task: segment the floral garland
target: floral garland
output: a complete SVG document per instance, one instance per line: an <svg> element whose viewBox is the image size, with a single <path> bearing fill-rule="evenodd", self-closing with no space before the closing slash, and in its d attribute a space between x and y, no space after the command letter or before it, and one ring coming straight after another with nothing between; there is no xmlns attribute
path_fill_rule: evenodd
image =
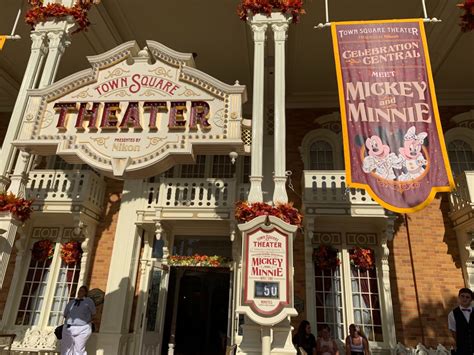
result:
<svg viewBox="0 0 474 355"><path fill-rule="evenodd" d="M258 202L251 204L245 201L240 201L236 203L235 216L236 220L240 223L244 223L249 221L259 216L266 215L278 217L287 223L301 227L302 220L303 218L296 208L294 208L292 203L279 204L274 207L265 203Z"/></svg>
<svg viewBox="0 0 474 355"><path fill-rule="evenodd" d="M465 0L464 3L457 4L457 6L465 11L465 13L461 16L461 24L460 24L462 32L468 32L474 30L474 0Z"/></svg>
<svg viewBox="0 0 474 355"><path fill-rule="evenodd" d="M91 0L78 0L73 7L65 7L64 5L56 3L50 3L45 6L42 0L28 0L31 8L25 15L25 22L33 28L40 22L44 22L51 18L60 19L68 16L72 16L78 27L73 33L76 33L87 29L87 27L91 24L88 18L88 13L93 3L98 3L98 0L93 1Z"/></svg>
<svg viewBox="0 0 474 355"><path fill-rule="evenodd" d="M4 193L0 193L0 212L9 211L14 217L22 222L26 221L30 216L33 211L31 207L33 201L22 198L17 198L14 194L10 193L8 194Z"/></svg>
<svg viewBox="0 0 474 355"><path fill-rule="evenodd" d="M316 266L317 267L322 270L335 270L339 266L341 262L338 256L338 250L333 247L329 245L321 245L317 248L313 250L313 260Z"/></svg>
<svg viewBox="0 0 474 355"><path fill-rule="evenodd" d="M305 14L305 10L303 8L303 0L242 0L240 4L237 9L238 16L243 20L246 21L249 14L264 14L270 16L273 11L279 11L284 14L291 14L293 23L298 23L301 15Z"/></svg>
<svg viewBox="0 0 474 355"><path fill-rule="evenodd" d="M53 243L49 240L41 240L34 243L32 249L32 259L35 261L39 262L43 262L47 260L52 258L54 253L54 247Z"/></svg>
<svg viewBox="0 0 474 355"><path fill-rule="evenodd" d="M369 248L365 248L355 247L349 250L349 255L351 264L363 272L372 270L375 266L375 260L374 251Z"/></svg>
<svg viewBox="0 0 474 355"><path fill-rule="evenodd" d="M71 241L66 243L62 244L61 253L61 258L67 266L68 265L72 265L77 263L80 262L83 251L82 250L80 242L75 241Z"/></svg>
<svg viewBox="0 0 474 355"><path fill-rule="evenodd" d="M192 256L184 256L176 255L170 256L169 260L168 265L173 266L185 266L206 267L220 267L225 266L229 263L229 259L225 257L219 256L213 255L215 256L200 255L196 254Z"/></svg>

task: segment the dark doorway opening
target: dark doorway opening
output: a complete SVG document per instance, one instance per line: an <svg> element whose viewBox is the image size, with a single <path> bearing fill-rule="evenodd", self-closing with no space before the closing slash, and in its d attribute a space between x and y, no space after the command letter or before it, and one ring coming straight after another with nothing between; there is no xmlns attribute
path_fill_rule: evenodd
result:
<svg viewBox="0 0 474 355"><path fill-rule="evenodd" d="M175 355L224 355L226 346L228 319L230 277L229 268L182 268L172 267L170 277L168 291L162 354L168 354L169 344L173 342L173 329L174 333Z"/></svg>

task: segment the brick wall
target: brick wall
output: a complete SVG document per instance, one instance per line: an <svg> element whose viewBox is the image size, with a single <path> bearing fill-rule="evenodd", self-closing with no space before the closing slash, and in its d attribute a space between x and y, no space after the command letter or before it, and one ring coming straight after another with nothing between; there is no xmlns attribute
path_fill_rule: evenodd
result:
<svg viewBox="0 0 474 355"><path fill-rule="evenodd" d="M123 187L123 181L107 179L107 186L104 201L104 212L101 221L98 225L93 246L92 245L89 277L85 279L89 281L89 289L98 288L105 292L106 288L116 229ZM94 320L97 331L99 328L103 305L97 306L97 313Z"/></svg>

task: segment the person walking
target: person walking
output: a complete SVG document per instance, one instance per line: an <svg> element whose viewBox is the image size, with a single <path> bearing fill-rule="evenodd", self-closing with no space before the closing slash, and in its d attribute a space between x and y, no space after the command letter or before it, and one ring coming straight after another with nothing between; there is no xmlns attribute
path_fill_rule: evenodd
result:
<svg viewBox="0 0 474 355"><path fill-rule="evenodd" d="M296 333L293 338L293 343L298 351L297 355L316 355L316 340L314 336L311 332L311 325L307 320L303 320L300 324Z"/></svg>
<svg viewBox="0 0 474 355"><path fill-rule="evenodd" d="M370 355L368 340L367 339L361 330L360 327L352 323L349 327L349 334L346 339L346 355Z"/></svg>
<svg viewBox="0 0 474 355"><path fill-rule="evenodd" d="M87 355L86 344L92 332L92 316L96 313L95 305L92 299L88 297L88 288L85 286L81 286L78 291L77 298L68 303L64 311L65 323L63 327L61 346L61 355Z"/></svg>
<svg viewBox="0 0 474 355"><path fill-rule="evenodd" d="M458 293L458 304L459 306L452 310L448 315L448 329L451 331L456 343L456 355L472 355L474 352L474 317L472 316L473 310L471 305L473 298L473 292L468 288L461 288Z"/></svg>

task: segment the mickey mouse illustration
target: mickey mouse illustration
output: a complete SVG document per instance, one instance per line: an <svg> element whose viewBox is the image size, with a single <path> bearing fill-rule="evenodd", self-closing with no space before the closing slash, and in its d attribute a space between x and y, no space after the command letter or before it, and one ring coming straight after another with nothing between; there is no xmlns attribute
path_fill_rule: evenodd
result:
<svg viewBox="0 0 474 355"><path fill-rule="evenodd" d="M425 132L421 132L417 134L415 126L409 128L404 137L404 144L402 148L399 148L400 155L399 156L403 166L406 170L406 172L399 176L398 181L407 181L415 179L424 173L427 162L421 151L425 138L429 135Z"/></svg>
<svg viewBox="0 0 474 355"><path fill-rule="evenodd" d="M402 167L400 158L394 153L390 153L390 147L382 142L381 138L375 135L366 139L365 144L369 155L365 157L363 163L363 170L365 173L369 173L373 172L382 178L388 180L394 180L396 176L393 169L401 169Z"/></svg>

